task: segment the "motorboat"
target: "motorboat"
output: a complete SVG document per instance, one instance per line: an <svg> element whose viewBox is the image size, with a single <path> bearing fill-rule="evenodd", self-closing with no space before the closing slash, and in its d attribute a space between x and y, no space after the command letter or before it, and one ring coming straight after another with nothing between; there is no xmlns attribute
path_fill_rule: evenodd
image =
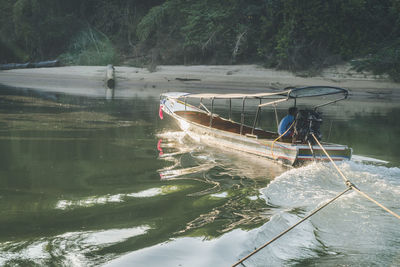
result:
<svg viewBox="0 0 400 267"><path fill-rule="evenodd" d="M352 155L352 149L346 145L335 144L323 141L320 127L322 122L322 112L318 111L323 107L348 98L349 93L347 89L329 86L306 86L308 87L288 88L277 91L253 94L220 94L173 92L164 93L160 95L160 119L165 113L177 122L178 126L193 139L205 145L249 153L281 162L286 165L298 166L308 162L329 160L319 143L320 143L333 160L338 161L349 160ZM259 125L261 110L267 107L273 107L275 111L275 117L278 126L277 104L289 101L293 101L293 106L297 107L299 100L308 98L321 99L323 102L309 108L299 109L290 128L291 134L287 136L278 132L261 129ZM253 123L245 123L245 105L251 98L256 100ZM227 119L214 112L216 101L223 99L229 103ZM241 112L240 121L233 121L232 116L232 103L234 101L241 101ZM208 107L202 102L207 99ZM198 105L193 104L194 100Z"/></svg>

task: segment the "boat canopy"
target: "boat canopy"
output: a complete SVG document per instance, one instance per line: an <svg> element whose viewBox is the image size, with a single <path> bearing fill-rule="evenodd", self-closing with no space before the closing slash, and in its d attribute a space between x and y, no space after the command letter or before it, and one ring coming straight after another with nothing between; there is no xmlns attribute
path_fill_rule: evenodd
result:
<svg viewBox="0 0 400 267"><path fill-rule="evenodd" d="M255 131L261 108L267 106L274 106L276 122L278 127L279 122L276 108L276 104L285 101L294 100L294 106L296 106L297 99L300 98L314 97L332 95L342 95L339 97L322 104L313 107L314 111L321 107L346 99L348 95L348 90L339 87L325 86L306 86L308 87L286 88L281 91L264 93L250 94L211 94L209 93L195 94L179 92L174 92L162 94L165 97L175 99L180 99L184 98L185 112L188 98L195 98L200 99L200 104L210 116L210 127L212 126L214 109L214 99L229 99L229 120L231 120L232 114L232 99L242 99L242 109L240 127L240 134L242 134L244 124L245 108L245 101L248 99L260 99L259 103L257 106L257 110L252 128L251 135L253 135ZM203 99L211 99L211 110L208 109L202 102ZM262 103L262 99L271 99L269 101Z"/></svg>
<svg viewBox="0 0 400 267"><path fill-rule="evenodd" d="M223 94L213 94L209 93L193 94L187 94L179 96L180 97L195 98L210 99L214 98L215 99L232 99L253 98L261 99L265 98L269 98L272 96L278 96L287 97L287 94L291 91L289 90L283 90L285 91L273 92L266 93L248 94L241 94L237 93Z"/></svg>
<svg viewBox="0 0 400 267"><path fill-rule="evenodd" d="M306 86L308 87L288 88L281 91L264 93L248 94L230 93L232 94L213 94L209 93L193 94L184 93L169 97L175 98L179 98L183 97L188 98L213 99L241 99L245 98L248 99L252 98L259 99L282 98L287 100L292 99L302 98L309 97L314 97L330 95L341 94L346 98L348 94L348 90L343 88L338 87L326 86Z"/></svg>

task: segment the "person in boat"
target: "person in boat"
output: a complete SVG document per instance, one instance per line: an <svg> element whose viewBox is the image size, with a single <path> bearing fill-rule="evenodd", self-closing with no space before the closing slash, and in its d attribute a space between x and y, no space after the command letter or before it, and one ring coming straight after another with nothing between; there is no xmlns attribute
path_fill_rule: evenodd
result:
<svg viewBox="0 0 400 267"><path fill-rule="evenodd" d="M279 135L285 134L282 136L286 137L288 137L292 136L294 131L293 132L294 127L292 125L294 121L298 111L299 110L295 107L291 107L288 111L288 115L285 116L280 122L278 127L278 131ZM288 132L287 130L292 126L292 127Z"/></svg>

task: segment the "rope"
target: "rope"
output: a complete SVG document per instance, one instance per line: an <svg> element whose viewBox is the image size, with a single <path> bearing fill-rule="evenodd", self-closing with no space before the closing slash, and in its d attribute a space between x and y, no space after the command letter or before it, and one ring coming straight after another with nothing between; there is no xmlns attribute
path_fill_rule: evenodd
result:
<svg viewBox="0 0 400 267"><path fill-rule="evenodd" d="M325 149L318 140L312 132L311 134L316 141L317 143L326 155L328 158L333 164L336 169L340 175L344 180L346 184L346 185L350 184L350 182L347 178L341 171L330 156Z"/></svg>
<svg viewBox="0 0 400 267"><path fill-rule="evenodd" d="M397 218L400 219L399 215L387 208L377 201L365 193L361 191L344 175L330 156L325 149L318 140L312 132L311 134L317 143L326 155L333 164L336 169L345 182L347 189L340 193L336 196L318 208L313 211L308 215L289 228L279 234L272 239L243 258L231 266L234 267L244 262L244 261L252 256L284 235L309 218L330 204L349 191L353 189L360 194L380 207ZM293 122L286 132L280 136L276 139L275 139L273 143L286 133L292 126L294 122ZM272 145L271 150L272 152Z"/></svg>
<svg viewBox="0 0 400 267"><path fill-rule="evenodd" d="M295 122L295 121L294 119L292 123L287 130L273 141L271 145L271 154L273 159L275 160L277 158L275 158L273 153L273 149L275 142L281 138L283 136L291 129Z"/></svg>
<svg viewBox="0 0 400 267"><path fill-rule="evenodd" d="M397 218L398 219L400 220L400 215L397 214L380 203L365 193L361 191L353 184L352 184L340 170L333 160L329 155L321 144L316 137L312 134L313 137L321 148L328 158L333 164L336 169L342 177L348 187L353 189L361 195L377 205L377 206L381 207L381 208Z"/></svg>
<svg viewBox="0 0 400 267"><path fill-rule="evenodd" d="M275 116L277 128L279 128L279 121L276 107L276 103L274 103L274 106Z"/></svg>
<svg viewBox="0 0 400 267"><path fill-rule="evenodd" d="M269 245L284 235L303 222L333 202L341 196L343 195L352 189L353 188L349 187L348 188L330 200L329 201L313 211L308 215L289 228L282 232L266 243L245 257L239 260L239 261L232 265L232 267L234 267L240 264L244 261L260 251L262 249Z"/></svg>

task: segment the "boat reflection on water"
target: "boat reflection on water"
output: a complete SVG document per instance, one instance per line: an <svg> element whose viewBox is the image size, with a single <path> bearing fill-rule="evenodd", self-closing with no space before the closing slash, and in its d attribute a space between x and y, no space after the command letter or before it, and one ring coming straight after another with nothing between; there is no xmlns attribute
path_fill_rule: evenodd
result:
<svg viewBox="0 0 400 267"><path fill-rule="evenodd" d="M190 262L197 255L211 254L216 251L224 254L210 257L208 264L193 264L193 266L220 266L227 262L233 262L249 253L298 221L307 213L342 190L344 185L329 163L314 163L298 168L286 168L271 161L251 157L247 154L242 154L199 145L187 138L183 132L167 132L158 135L163 140L158 146L164 151L160 158L172 162L169 166L159 170L164 182L173 179L196 179L210 184L209 189L194 194L198 202L204 199L221 199L220 204L205 211L187 223L185 228L176 232L176 236L201 236L201 240L180 238L164 246L156 246L151 249L132 254L131 258L138 262L147 258L149 254L166 254L170 251L179 251L182 255L179 262ZM398 253L397 247L386 244L392 244L398 235L397 222L382 212L373 204L362 199L354 192L342 197L339 201L308 221L288 237L287 242L278 242L247 261L245 266L264 266L267 261L271 266L302 265L334 265L338 262L342 265L357 265L360 261L368 265L376 260L389 266L397 263ZM367 192L374 192L382 202L395 208L399 189L399 167L388 168L380 165L383 161L374 160L375 164L362 162L367 158L356 156L352 161L344 162L339 165L348 176ZM238 228L251 231L230 231ZM389 257L378 256L386 253ZM208 238L209 243L203 241Z"/></svg>
<svg viewBox="0 0 400 267"><path fill-rule="evenodd" d="M199 230L198 234L207 238L212 238L237 227L253 228L270 219L269 207L261 196L259 189L265 187L270 181L290 168L274 162L255 156L234 151L229 151L213 147L205 146L195 142L182 131L166 131L158 134L159 140L157 144L160 159L170 162L170 165L158 170L162 181L190 180L204 183L200 191L193 192L187 195L188 198L197 198L194 203L209 202L207 203L218 202L212 209L201 214L193 220L187 223L185 228L176 234L191 235L196 235L193 230Z"/></svg>
<svg viewBox="0 0 400 267"><path fill-rule="evenodd" d="M157 148L159 152L159 158L173 162L173 165L159 170L163 179L179 177L188 174L200 171L205 171L213 167L218 166L225 169L224 174L232 176L236 176L252 180L271 180L291 168L264 158L254 155L234 150L229 150L222 147L217 148L213 147L204 146L192 141L185 133L181 131L175 132L166 132L158 134L159 139L157 144ZM182 162L182 156L184 156L189 153L192 158L198 165L191 168L185 168L185 162Z"/></svg>

